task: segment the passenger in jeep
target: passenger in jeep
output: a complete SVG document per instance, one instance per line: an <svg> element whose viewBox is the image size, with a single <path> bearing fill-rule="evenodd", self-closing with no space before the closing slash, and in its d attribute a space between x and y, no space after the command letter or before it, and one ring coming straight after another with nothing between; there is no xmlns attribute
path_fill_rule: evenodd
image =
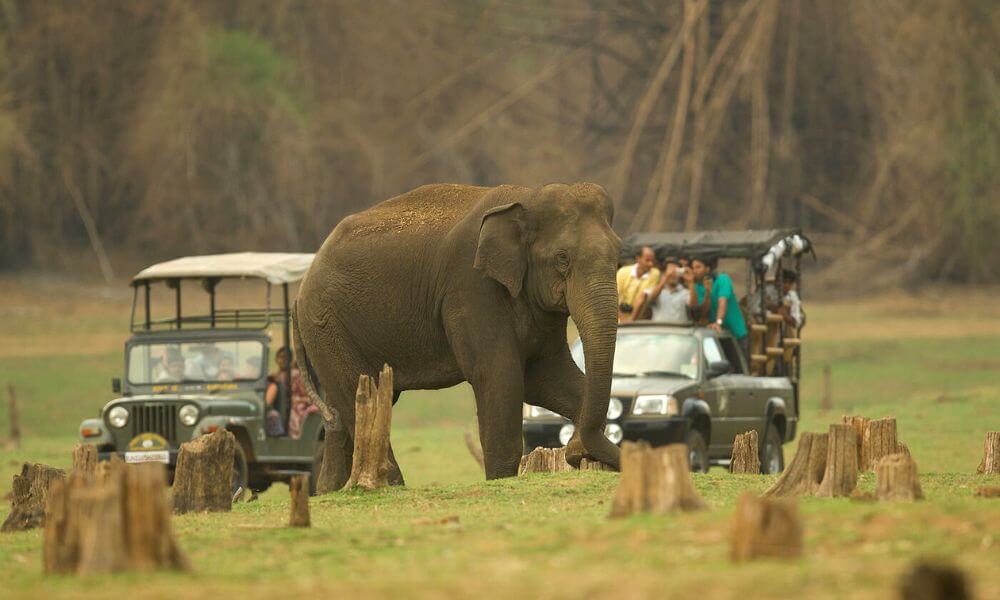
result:
<svg viewBox="0 0 1000 600"><path fill-rule="evenodd" d="M185 360L179 347L171 346L166 348L162 358L161 371L156 377L156 382L179 382L183 380L185 376Z"/></svg>

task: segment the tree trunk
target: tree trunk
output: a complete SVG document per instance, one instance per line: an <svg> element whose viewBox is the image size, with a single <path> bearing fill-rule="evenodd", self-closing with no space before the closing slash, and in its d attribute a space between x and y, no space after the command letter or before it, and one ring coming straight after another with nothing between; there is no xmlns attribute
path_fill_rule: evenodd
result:
<svg viewBox="0 0 1000 600"><path fill-rule="evenodd" d="M996 431L992 431L987 433L984 444L984 451L983 458L977 470L978 474L1000 474L1000 432Z"/></svg>
<svg viewBox="0 0 1000 600"><path fill-rule="evenodd" d="M731 457L730 469L733 474L761 474L761 467L758 446L758 435L756 430L751 430L747 432L736 436Z"/></svg>
<svg viewBox="0 0 1000 600"><path fill-rule="evenodd" d="M854 429L856 437L857 446L856 461L859 468L863 464L863 445L866 431L870 419L862 416L842 416L843 423L851 425Z"/></svg>
<svg viewBox="0 0 1000 600"><path fill-rule="evenodd" d="M638 513L662 514L678 510L695 510L705 508L705 504L696 491L691 480L687 446L683 444L675 444L652 449L646 441L636 443L624 442L621 453L621 474L610 517L620 517Z"/></svg>
<svg viewBox="0 0 1000 600"><path fill-rule="evenodd" d="M50 492L43 543L43 562L46 573L68 573L89 574L160 568L189 569L188 563L178 546L171 530L171 514L164 467L158 464L126 465L118 463L100 463L110 465L98 477L75 471L68 480L60 479L55 481Z"/></svg>
<svg viewBox="0 0 1000 600"><path fill-rule="evenodd" d="M844 424L832 424L829 428L826 467L823 479L815 495L824 497L839 496L849 496L856 486L857 480L857 446L855 429L852 425Z"/></svg>
<svg viewBox="0 0 1000 600"><path fill-rule="evenodd" d="M223 512L231 510L235 446L236 442L232 432L220 429L211 434L202 436L181 445L178 455L173 488L173 510L175 514L206 511L211 512Z"/></svg>
<svg viewBox="0 0 1000 600"><path fill-rule="evenodd" d="M896 500L907 501L920 500L924 498L918 477L916 464L908 454L891 454L880 459L875 468L876 481L875 496L880 501L889 501Z"/></svg>
<svg viewBox="0 0 1000 600"><path fill-rule="evenodd" d="M32 463L24 463L20 474L13 477L11 497L12 506L11 511L0 528L1 532L9 532L27 530L44 525L46 504L51 484L56 480L63 480L67 477L65 471L44 465Z"/></svg>
<svg viewBox="0 0 1000 600"><path fill-rule="evenodd" d="M96 447L90 444L78 443L73 450L72 462L73 466L72 471L90 475L94 475L96 471L98 455Z"/></svg>
<svg viewBox="0 0 1000 600"><path fill-rule="evenodd" d="M735 562L746 561L761 557L793 558L802 555L802 527L795 501L788 499L774 499L756 496L748 491L740 495L734 516L731 536L730 553L731 560Z"/></svg>
<svg viewBox="0 0 1000 600"><path fill-rule="evenodd" d="M348 468L346 464L346 458L349 454L350 441L341 427L324 421L324 434L322 462L319 472L316 488L316 494L324 494L337 491L343 488L349 476Z"/></svg>
<svg viewBox="0 0 1000 600"><path fill-rule="evenodd" d="M360 375L356 398L354 447L351 475L343 489L358 487L368 490L387 487L390 465L388 454L390 435L393 392L393 378L391 366L384 365L377 386L373 379L366 375Z"/></svg>
<svg viewBox="0 0 1000 600"><path fill-rule="evenodd" d="M825 472L828 447L828 434L804 432L799 441L797 451L792 461L773 485L763 495L780 497L789 496L814 495L818 490Z"/></svg>
<svg viewBox="0 0 1000 600"><path fill-rule="evenodd" d="M309 483L307 475L298 475L292 477L289 483L290 494L291 498L289 527L310 527L309 490Z"/></svg>
<svg viewBox="0 0 1000 600"><path fill-rule="evenodd" d="M528 454L522 457L519 472L519 476L527 473L544 473L570 471L574 469L566 460L566 448L548 448L540 447L533 450Z"/></svg>
<svg viewBox="0 0 1000 600"><path fill-rule="evenodd" d="M880 459L884 457L898 452L897 427L895 418L870 419L865 428L862 446L861 461L858 469L865 471L870 471L874 470Z"/></svg>

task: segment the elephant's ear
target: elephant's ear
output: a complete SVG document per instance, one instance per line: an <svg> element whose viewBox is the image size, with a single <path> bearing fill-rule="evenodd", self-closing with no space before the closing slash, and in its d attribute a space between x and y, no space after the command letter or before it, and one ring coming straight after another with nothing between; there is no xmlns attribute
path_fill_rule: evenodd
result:
<svg viewBox="0 0 1000 600"><path fill-rule="evenodd" d="M515 202L490 209L483 216L480 231L474 267L504 285L508 290L512 297L517 297L521 290L527 266L527 259L524 238L523 206L519 203Z"/></svg>

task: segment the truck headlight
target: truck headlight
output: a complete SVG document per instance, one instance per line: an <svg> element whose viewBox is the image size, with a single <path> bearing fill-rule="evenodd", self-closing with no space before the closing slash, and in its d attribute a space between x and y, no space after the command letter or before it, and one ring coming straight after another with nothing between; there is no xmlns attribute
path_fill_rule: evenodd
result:
<svg viewBox="0 0 1000 600"><path fill-rule="evenodd" d="M525 404L524 403L523 414L523 418L558 418L559 414L541 407Z"/></svg>
<svg viewBox="0 0 1000 600"><path fill-rule="evenodd" d="M190 427L197 423L200 411L196 405L190 404L186 404L179 409L178 414L179 419L183 425Z"/></svg>
<svg viewBox="0 0 1000 600"><path fill-rule="evenodd" d="M604 433L607 439L616 445L622 441L623 435L623 429L617 424L612 423L606 425Z"/></svg>
<svg viewBox="0 0 1000 600"><path fill-rule="evenodd" d="M129 413L127 409L121 406L116 406L109 410L108 415L108 421L110 425L116 428L122 428L127 425L129 417Z"/></svg>
<svg viewBox="0 0 1000 600"><path fill-rule="evenodd" d="M623 411L623 404L619 399L612 397L610 400L606 418L609 420L613 420L618 419L622 415Z"/></svg>
<svg viewBox="0 0 1000 600"><path fill-rule="evenodd" d="M675 415L679 413L677 399L670 395L641 395L636 398L632 411L634 415Z"/></svg>

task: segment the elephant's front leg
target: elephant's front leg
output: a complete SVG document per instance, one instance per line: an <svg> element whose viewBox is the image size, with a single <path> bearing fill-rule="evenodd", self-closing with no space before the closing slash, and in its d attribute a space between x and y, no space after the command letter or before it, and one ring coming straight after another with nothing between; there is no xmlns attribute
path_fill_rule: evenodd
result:
<svg viewBox="0 0 1000 600"><path fill-rule="evenodd" d="M576 424L583 398L585 377L574 362L567 346L563 343L560 348L552 354L532 361L526 368L525 391L527 403L545 408L571 420ZM578 467L581 459L587 457L577 429L567 446L566 460L574 467Z"/></svg>
<svg viewBox="0 0 1000 600"><path fill-rule="evenodd" d="M481 445L482 445L486 478L491 479L516 476L523 451L523 444L521 415L524 396L523 375L520 369L513 369L518 373L495 373L472 382L475 393Z"/></svg>

